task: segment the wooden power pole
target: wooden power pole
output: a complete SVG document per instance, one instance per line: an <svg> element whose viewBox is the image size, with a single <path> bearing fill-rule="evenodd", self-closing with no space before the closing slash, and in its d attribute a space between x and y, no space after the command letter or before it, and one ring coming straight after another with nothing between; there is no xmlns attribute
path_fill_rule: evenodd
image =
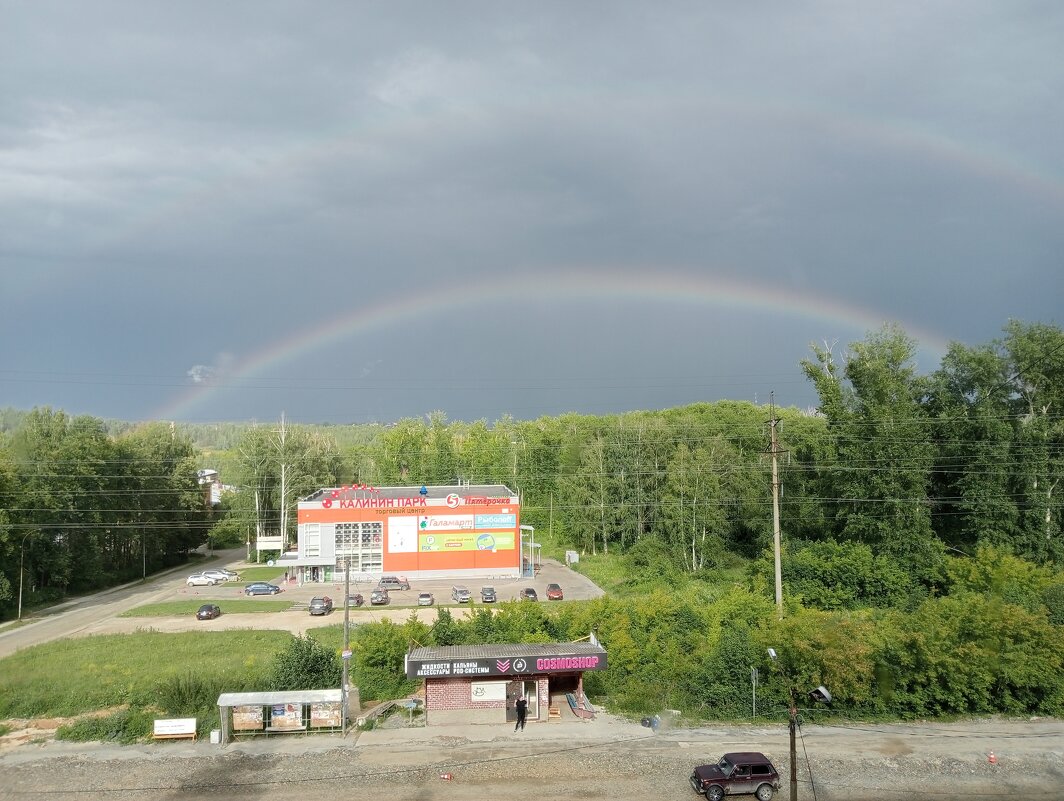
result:
<svg viewBox="0 0 1064 801"><path fill-rule="evenodd" d="M769 422L770 426L770 443L773 516L773 537L775 584L775 599L778 615L782 618L783 610L781 557L780 499L780 488L778 466L778 456L781 451L777 436L777 425L779 421L776 417L774 407L774 397L770 395L771 418Z"/></svg>

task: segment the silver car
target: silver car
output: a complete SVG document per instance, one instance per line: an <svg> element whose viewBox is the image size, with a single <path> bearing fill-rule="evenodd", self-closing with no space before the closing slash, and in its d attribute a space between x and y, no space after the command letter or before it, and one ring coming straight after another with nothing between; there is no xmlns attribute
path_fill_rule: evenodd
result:
<svg viewBox="0 0 1064 801"><path fill-rule="evenodd" d="M202 572L190 575L186 581L187 586L213 586L221 582L220 580L213 577Z"/></svg>

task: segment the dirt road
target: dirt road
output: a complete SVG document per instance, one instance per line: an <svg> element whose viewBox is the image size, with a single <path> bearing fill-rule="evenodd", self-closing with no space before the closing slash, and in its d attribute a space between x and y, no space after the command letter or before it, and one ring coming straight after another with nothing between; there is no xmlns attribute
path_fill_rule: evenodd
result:
<svg viewBox="0 0 1064 801"><path fill-rule="evenodd" d="M226 746L190 742L124 747L56 743L24 747L0 756L3 798L95 799L132 798L179 799L271 799L300 796L322 801L348 801L353 797L386 798L396 801L470 801L517 796L530 799L609 798L624 801L696 798L686 781L692 767L730 750L762 750L770 755L785 780L778 798L787 798L789 765L786 726L675 729L656 732L605 715L595 722L541 723L515 735L509 728L482 726L375 730L348 737L291 735L242 741ZM806 727L799 748L799 798L820 801L1015 797L1053 799L1064 796L1064 725L1056 721L988 721L982 723L844 727ZM996 752L997 764L990 764L987 753Z"/></svg>

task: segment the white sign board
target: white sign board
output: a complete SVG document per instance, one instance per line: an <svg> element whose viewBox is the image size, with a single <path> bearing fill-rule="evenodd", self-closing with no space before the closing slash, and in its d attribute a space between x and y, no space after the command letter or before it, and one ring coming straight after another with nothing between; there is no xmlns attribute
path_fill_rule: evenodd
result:
<svg viewBox="0 0 1064 801"><path fill-rule="evenodd" d="M490 681L488 682L471 682L471 700L483 702L488 701L506 701L506 681Z"/></svg>
<svg viewBox="0 0 1064 801"><path fill-rule="evenodd" d="M418 518L414 516L390 516L388 520L388 553L416 553L418 548Z"/></svg>
<svg viewBox="0 0 1064 801"><path fill-rule="evenodd" d="M155 719L154 724L153 733L154 737L195 737L197 728L197 722L196 718L189 718L187 719Z"/></svg>

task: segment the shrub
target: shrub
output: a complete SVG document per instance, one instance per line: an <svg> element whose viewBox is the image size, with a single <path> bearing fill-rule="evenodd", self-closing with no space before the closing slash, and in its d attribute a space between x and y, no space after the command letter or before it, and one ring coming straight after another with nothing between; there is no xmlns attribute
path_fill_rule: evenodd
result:
<svg viewBox="0 0 1064 801"><path fill-rule="evenodd" d="M124 744L131 744L146 738L152 731L152 716L143 710L126 708L105 717L84 717L71 724L61 726L56 733L56 739L84 742L90 741L113 742Z"/></svg>
<svg viewBox="0 0 1064 801"><path fill-rule="evenodd" d="M275 655L268 680L272 690L307 690L340 687L342 676L342 661L337 653L308 637L296 637L291 640L286 647Z"/></svg>

